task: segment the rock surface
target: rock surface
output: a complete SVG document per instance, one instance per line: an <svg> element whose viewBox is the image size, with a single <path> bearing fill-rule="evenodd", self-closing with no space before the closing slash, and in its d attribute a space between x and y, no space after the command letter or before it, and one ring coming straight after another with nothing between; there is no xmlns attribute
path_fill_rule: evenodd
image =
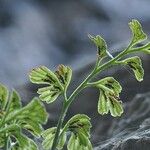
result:
<svg viewBox="0 0 150 150"><path fill-rule="evenodd" d="M96 129L96 133L99 133L99 136L105 136L105 138L107 134L107 138L105 141L101 141L95 149L96 150L149 150L150 148L150 93L145 93L147 94L137 94L135 98L130 102L125 103L125 111L123 116L120 119L109 121L110 127L105 134L100 132ZM101 123L105 125L104 121Z"/></svg>

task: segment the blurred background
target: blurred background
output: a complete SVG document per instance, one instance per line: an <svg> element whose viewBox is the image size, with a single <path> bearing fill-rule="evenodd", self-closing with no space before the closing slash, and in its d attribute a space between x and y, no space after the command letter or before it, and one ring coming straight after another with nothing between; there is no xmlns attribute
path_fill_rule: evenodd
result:
<svg viewBox="0 0 150 150"><path fill-rule="evenodd" d="M80 0L76 1L72 0L61 0L63 1L55 0L0 0L0 81L5 84L12 86L20 85L28 82L28 78L27 74L31 68L42 64L47 66L52 69L56 68L57 65L61 63L71 65L75 70L87 64L95 59L96 52L95 49L87 37L88 33L93 35L100 34L105 38L111 51L115 47L129 41L130 33L128 26L129 21L134 18L139 20L143 25L145 30L150 34L150 8L149 10L150 0L114 0Z"/></svg>
<svg viewBox="0 0 150 150"><path fill-rule="evenodd" d="M58 64L63 64L71 66L73 69L74 74L73 79L73 85L76 86L84 77L90 69L91 64L95 61L96 55L96 50L94 46L87 37L88 34L95 35L99 34L106 40L110 52L112 53L121 51L129 42L131 38L131 33L128 26L128 22L135 18L141 22L144 30L150 36L150 0L94 0L38 0L0 0L0 82L8 86L17 88L24 100L30 100L35 94L37 89L38 88L29 83L28 73L32 68L40 65L44 65L53 70L57 67ZM138 83L133 77L132 73L127 72L124 68L111 70L102 74L105 76L110 74L115 76L122 84L124 88L122 96L124 104L125 112L121 118L113 118L109 115L105 116L98 115L96 107L97 107L98 91L92 89L86 90L81 94L79 99L70 109L67 118L79 112L88 114L92 119L93 126L92 131L92 142L99 147L96 149L109 150L135 150L149 150L150 144L150 131L145 132L145 123L149 128L150 124L150 93L140 94L133 99L136 94L150 91L150 77L149 75L150 71L149 67L150 61L149 56L143 56L142 58L144 63L145 73L144 82ZM47 106L50 116L48 126L53 126L57 121L59 114L61 104L61 100L55 103ZM120 145L113 144L120 139ZM136 147L132 147L136 142ZM72 85L71 91L74 87Z"/></svg>

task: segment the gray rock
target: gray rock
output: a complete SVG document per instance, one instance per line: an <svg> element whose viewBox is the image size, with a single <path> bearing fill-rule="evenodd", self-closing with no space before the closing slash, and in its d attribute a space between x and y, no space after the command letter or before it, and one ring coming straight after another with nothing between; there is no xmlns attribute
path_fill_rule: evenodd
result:
<svg viewBox="0 0 150 150"><path fill-rule="evenodd" d="M150 144L150 93L145 93L147 94L139 94L131 101L126 103L124 108L125 110L124 114L121 118L116 120L114 118L113 120L109 122L110 126L110 127L105 134L105 137L107 134L107 139L103 141L99 142L98 146L94 149L97 150L149 150ZM100 134L99 135L99 136L103 136L104 135L97 131L95 132ZM106 124L103 121L102 124Z"/></svg>

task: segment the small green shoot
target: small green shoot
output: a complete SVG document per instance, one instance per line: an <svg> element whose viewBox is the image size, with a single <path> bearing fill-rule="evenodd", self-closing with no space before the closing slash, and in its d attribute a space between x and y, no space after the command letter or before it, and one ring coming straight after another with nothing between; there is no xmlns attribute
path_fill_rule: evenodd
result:
<svg viewBox="0 0 150 150"><path fill-rule="evenodd" d="M100 35L94 36L89 35L91 42L96 46L97 50L97 58L95 66L91 72L81 83L73 92L71 95L67 95L68 88L70 84L72 77L72 71L70 67L62 65L59 65L57 69L53 72L44 66L40 66L32 70L29 75L30 80L32 83L39 84L43 85L43 87L39 88L37 92L39 95L39 99L35 98L28 104L23 108L18 93L13 90L10 95L7 89L4 85L0 85L0 148L8 150L38 150L38 147L34 141L30 138L29 138L24 130L32 134L33 137L38 137L42 136L43 140L42 145L44 150L62 150L66 144L68 150L92 150L92 144L90 141L90 130L92 126L90 122L91 119L85 114L78 114L74 116L67 122L65 121L65 117L68 110L70 106L75 99L78 94L84 89L90 87L96 88L99 92L99 96L97 110L100 115L105 115L109 113L114 117L120 117L124 111L123 109L122 102L120 98L120 94L122 90L122 87L118 81L112 77L107 77L94 81L95 77L103 71L114 66L119 65L125 66L130 68L133 72L137 81L141 82L144 77L144 71L140 57L136 56L137 53L141 53L150 54L150 42L146 42L147 36L144 32L140 23L136 20L132 20L129 24L132 33L132 37L131 41L127 47L116 56L112 56L109 52L105 41ZM63 96L64 100L63 101L61 113L58 122L57 126L53 127L43 130L42 126L47 120L47 114L40 100L45 102L48 104L54 102L59 96ZM143 46L138 46L142 43L140 42L144 42ZM130 57L132 56L128 54L133 54L134 56Z"/></svg>
<svg viewBox="0 0 150 150"><path fill-rule="evenodd" d="M66 136L70 136L67 146L68 150L80 150L78 149L88 150L92 149L92 145L90 141L90 130L91 126L90 122L90 118L85 115L78 114L72 118L63 127L65 117L69 107L75 99L76 96L84 89L88 87L93 87L97 88L100 92L98 103L98 114L104 115L110 113L114 117L120 117L124 111L123 109L122 102L119 95L122 89L121 85L117 80L112 77L106 77L97 81L92 82L92 79L103 71L109 68L117 65L121 65L129 67L133 72L137 81L142 81L144 76L144 69L142 68L142 64L141 60L138 56L134 56L130 57L129 54L133 53L142 52L150 55L150 43L146 43L147 35L143 32L141 24L136 20L132 20L129 24L132 33L132 37L131 41L125 50L121 52L116 56L113 57L108 51L107 46L105 41L100 35L94 36L89 35L90 39L97 49L97 60L95 66L91 72L87 77L75 90L69 97L67 94L67 89L71 79L72 73L71 68L61 65L54 73L45 67L41 66L32 70L30 74L30 82L39 84L41 83L47 85L48 83L48 86L39 89L38 92L40 95L40 99L49 103L54 101L58 96L63 95L64 99L61 113L58 122L57 126L46 130L43 134L43 147L47 150L52 149L50 150L62 149L66 141ZM145 45L139 47L137 44L139 44L145 40ZM109 59L104 60L108 57Z"/></svg>

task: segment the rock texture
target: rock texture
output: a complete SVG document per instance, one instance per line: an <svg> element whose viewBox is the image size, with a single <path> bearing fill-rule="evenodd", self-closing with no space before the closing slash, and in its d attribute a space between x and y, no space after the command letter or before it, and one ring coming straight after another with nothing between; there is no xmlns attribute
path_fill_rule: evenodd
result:
<svg viewBox="0 0 150 150"><path fill-rule="evenodd" d="M99 142L98 146L94 149L97 150L149 150L150 148L150 93L145 93L147 94L138 94L132 101L125 104L125 112L123 116L120 119L111 121L109 122L110 126L109 130L105 134L100 132L99 131L99 136L106 136L107 134L107 139L104 141ZM106 124L103 121L102 124ZM97 129L96 134L98 131Z"/></svg>

